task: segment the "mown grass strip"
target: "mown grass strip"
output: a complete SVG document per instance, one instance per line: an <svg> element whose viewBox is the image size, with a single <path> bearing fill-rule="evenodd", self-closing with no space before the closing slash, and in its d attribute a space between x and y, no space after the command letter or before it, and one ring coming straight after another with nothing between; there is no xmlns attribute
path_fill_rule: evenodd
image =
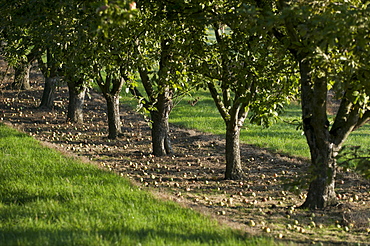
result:
<svg viewBox="0 0 370 246"><path fill-rule="evenodd" d="M249 237L240 232L223 227L216 222L192 210L183 208L173 202L155 199L152 195L134 186L127 180L119 176L90 164L82 163L71 158L63 156L57 151L44 147L38 142L32 138L0 124L0 245L143 245L272 245L272 239Z"/></svg>

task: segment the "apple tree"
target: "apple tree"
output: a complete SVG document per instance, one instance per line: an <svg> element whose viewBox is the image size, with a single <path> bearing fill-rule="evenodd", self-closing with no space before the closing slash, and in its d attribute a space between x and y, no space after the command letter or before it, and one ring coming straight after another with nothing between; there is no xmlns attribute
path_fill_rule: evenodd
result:
<svg viewBox="0 0 370 246"><path fill-rule="evenodd" d="M85 58L90 61L91 70L90 75L91 79L98 85L107 104L108 130L108 139L116 139L121 134L120 103L120 94L123 86L131 76L133 72L134 54L134 39L135 29L138 25L136 17L136 10L132 1L106 1L105 3L97 2L93 5L96 13L91 17L89 26L91 28L87 39L84 46L89 57Z"/></svg>
<svg viewBox="0 0 370 246"><path fill-rule="evenodd" d="M21 83L14 83L20 85L16 87L27 86L27 76L29 68L31 62L37 59L39 67L45 78L45 85L40 107L51 109L53 106L54 93L59 75L58 71L62 63L61 61L62 49L61 45L62 41L67 34L64 32L67 28L64 28L66 20L64 13L68 12L63 10L63 3L59 2L43 1L41 0L36 3L32 1L4 1L2 11L4 14L2 18L4 26L2 32L4 40L7 57L15 64L16 76L14 78L25 81ZM69 20L72 20L72 16L70 16Z"/></svg>
<svg viewBox="0 0 370 246"><path fill-rule="evenodd" d="M303 128L311 154L310 180L307 197L302 207L315 209L327 207L336 204L335 183L337 164L335 158L350 133L362 126L370 119L370 108L369 97L370 89L369 78L370 74L369 59L370 52L369 13L369 3L363 3L359 1L302 1L294 2L282 0L277 2L270 2L270 5L261 5L261 1L255 1L269 16L273 16L275 25L272 29L273 33L293 56L295 61L299 65ZM328 118L327 109L329 90L333 92L340 105L332 123Z"/></svg>
<svg viewBox="0 0 370 246"><path fill-rule="evenodd" d="M140 26L136 29L137 33L135 41L136 66L139 74L142 87L138 87L138 83L132 81L130 85L130 91L139 101L141 106L149 113L152 126L152 140L153 154L157 156L169 155L173 153L169 132L169 125L168 120L171 112L174 106L173 100L189 89L187 66L187 60L189 60L189 52L188 36L192 34L192 29L173 14L175 9L173 5L175 3L152 1L137 1L137 5L139 10Z"/></svg>
<svg viewBox="0 0 370 246"><path fill-rule="evenodd" d="M89 34L86 28L91 18L95 13L90 4L72 0L60 2L48 2L44 3L45 13L48 13L46 23L37 29L39 36L46 38L43 44L45 51L38 59L40 67L45 77L45 85L40 106L47 108L52 108L54 104L54 93L57 86L59 86L61 81L67 84L69 91L69 101L66 121L83 123L83 107L86 91L89 84L89 79L87 75L89 70L89 64L88 55L85 51L85 41L89 39Z"/></svg>
<svg viewBox="0 0 370 246"><path fill-rule="evenodd" d="M200 66L193 67L203 78L217 107L225 123L226 129L226 164L225 179L241 179L245 177L242 168L240 153L240 131L249 116L249 123L256 123L268 126L278 117L278 113L283 109L283 105L293 98L297 92L295 74L289 62L289 57L285 53L283 47L278 43L277 39L264 28L265 24L263 19L259 18L259 11L249 5L242 4L238 1L218 1L216 5L205 5L204 13L208 13L205 17L205 28L209 27L208 36L204 36L203 48L193 55L198 59Z"/></svg>
<svg viewBox="0 0 370 246"><path fill-rule="evenodd" d="M9 88L17 90L27 90L31 88L29 79L29 75L31 64L36 58L38 50L34 45L32 37L28 34L31 28L28 23L23 12L19 6L21 2L15 4L8 1L1 1L0 20L1 25L0 32L0 39L2 47L0 51L2 56L4 56L8 63L14 67L14 79Z"/></svg>

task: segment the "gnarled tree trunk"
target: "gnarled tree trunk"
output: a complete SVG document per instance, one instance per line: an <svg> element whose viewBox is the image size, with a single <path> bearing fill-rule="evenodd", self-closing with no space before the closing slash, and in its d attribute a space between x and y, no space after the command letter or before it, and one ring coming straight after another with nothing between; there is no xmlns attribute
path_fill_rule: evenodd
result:
<svg viewBox="0 0 370 246"><path fill-rule="evenodd" d="M67 122L82 123L83 123L83 109L86 91L87 89L84 85L78 86L77 87L75 83L70 82L68 83L69 93L69 100L67 116Z"/></svg>
<svg viewBox="0 0 370 246"><path fill-rule="evenodd" d="M314 144L310 144L311 156L311 167L313 178L309 186L307 197L305 201L301 206L303 208L307 208L314 209L323 208L337 204L335 189L336 163L336 161L333 157L333 152L330 144L328 144L322 148Z"/></svg>
<svg viewBox="0 0 370 246"><path fill-rule="evenodd" d="M146 99L137 87L131 89L131 93L138 99L140 99L144 106L150 113L152 124L152 142L153 154L156 156L163 156L173 154L173 151L169 134L169 125L168 120L173 107L173 103L172 100L174 92L170 85L167 82L166 77L172 72L170 62L172 58L172 43L171 39L165 39L161 41L161 49L158 74L157 86L154 86L149 77L147 68L143 67L139 68L139 72L147 97Z"/></svg>
<svg viewBox="0 0 370 246"><path fill-rule="evenodd" d="M295 21L295 17L291 18L286 15L285 22L286 31L282 32L277 29L273 29L274 36L284 44L289 44L288 49L299 64L300 74L303 129L310 149L311 159L311 165L309 170L311 175L311 179L306 200L301 207L313 209L321 209L336 204L335 184L336 168L336 161L335 157L350 133L357 128L363 125L370 117L370 111L361 112L360 108L364 106L358 104L353 96L355 90L362 90L367 91L365 85L358 87L359 81L357 77L358 72L362 73L362 68L354 69L348 74L342 78L347 77L348 81L342 81L339 83L347 86L332 86L341 97L341 104L335 117L333 126L330 128L326 112L328 80L327 76L334 72L326 70L330 67L317 64L318 57L315 49L320 46L313 37L309 33L302 35ZM279 1L281 10L290 8L288 2ZM355 82L353 87L351 82Z"/></svg>
<svg viewBox="0 0 370 246"><path fill-rule="evenodd" d="M336 172L336 162L333 152L336 147L332 140L329 130L329 122L327 116L327 85L326 78L317 78L313 81L311 77L311 71L310 62L306 59L301 59L300 62L302 110L303 126L305 135L310 149L311 157L311 166L310 168L312 180L310 184L306 200L301 207L314 209L321 208L336 204L336 196L334 188Z"/></svg>

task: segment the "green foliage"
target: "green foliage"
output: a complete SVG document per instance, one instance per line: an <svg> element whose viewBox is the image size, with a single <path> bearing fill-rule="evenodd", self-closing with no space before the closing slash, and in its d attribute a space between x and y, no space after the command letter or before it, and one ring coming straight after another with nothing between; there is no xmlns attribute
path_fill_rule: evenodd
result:
<svg viewBox="0 0 370 246"><path fill-rule="evenodd" d="M338 100L346 97L356 104L360 113L361 117L369 108L368 96L370 91L370 86L368 78L370 69L368 61L370 54L368 25L370 20L369 12L370 4L357 1L346 1L340 2L334 1L330 1L320 4L316 1L301 1L294 4L287 2L281 10L280 21L282 21L282 25L289 23L287 28L295 27L294 35L297 40L281 38L281 40L288 47L299 50L300 55L305 55L310 60L312 72L309 74L314 78L327 78L328 88L334 91ZM293 33L292 29L287 32ZM347 94L343 93L348 90Z"/></svg>
<svg viewBox="0 0 370 246"><path fill-rule="evenodd" d="M191 210L183 208L172 202L157 200L151 195L130 184L128 180L94 166L61 156L57 151L45 148L32 138L0 124L0 245L148 245L251 245L272 244L271 240L267 239L249 238L238 232L222 227L215 222Z"/></svg>
<svg viewBox="0 0 370 246"><path fill-rule="evenodd" d="M366 179L370 179L370 150L368 149L361 148L361 146L346 146L341 149L341 150L337 156L338 164L338 165L343 167L346 168L354 170L354 171L359 173L365 177Z"/></svg>
<svg viewBox="0 0 370 246"><path fill-rule="evenodd" d="M92 8L96 7L95 11L98 17L99 16L98 20L95 24L96 31L103 34L105 38L109 38L109 36L114 35L114 29L112 29L112 26L117 27L126 25L135 18L137 12L136 5L135 1L119 0L106 0L102 1L96 1L91 3Z"/></svg>
<svg viewBox="0 0 370 246"><path fill-rule="evenodd" d="M333 158L327 149L335 149L340 150L350 133L354 130L362 126L368 121L370 114L368 98L369 87L368 78L364 79L363 72L368 70L368 63L358 62L370 59L368 46L370 38L367 28L369 24L369 5L360 3L356 1L346 1L342 2L332 1L321 2L317 1L278 1L277 11L270 9L270 13L276 16L276 26L271 30L274 34L293 56L299 65L301 80L301 95L303 128L310 150L312 167L309 171L314 178L310 185L309 191L303 207L322 208L335 202L335 192L333 187L335 172L330 160ZM329 89L340 102L333 124L329 125L326 107ZM319 180L329 180L324 184L320 184ZM330 188L330 192L323 191ZM322 187L318 189L317 184ZM327 194L332 194L330 198Z"/></svg>
<svg viewBox="0 0 370 246"><path fill-rule="evenodd" d="M127 75L127 85L130 91L139 103L139 108L147 113L165 109L169 111L160 115L168 115L174 105L172 100L178 100L192 88L192 84L190 82L194 76L189 69L189 65L192 59L189 52L194 47L188 44L194 40L189 37L195 37L193 31L192 27L180 21L166 12L172 7L171 3L156 2L148 1L138 1L137 6L138 10L134 24L130 26L132 48L132 52L129 56L133 63L132 67L138 71ZM167 103L167 106L162 105Z"/></svg>
<svg viewBox="0 0 370 246"><path fill-rule="evenodd" d="M276 40L265 28L265 20L260 16L260 11L252 6L232 1L218 1L209 11L214 15L204 26L210 30L205 34L199 34L203 40L203 44L194 55L201 66L195 65L193 69L204 77L205 83L212 87L211 93L223 118L227 121L234 117L232 112L241 106L247 112L251 109L250 122L269 126L276 119L282 105L292 99L296 94L297 79L289 57Z"/></svg>

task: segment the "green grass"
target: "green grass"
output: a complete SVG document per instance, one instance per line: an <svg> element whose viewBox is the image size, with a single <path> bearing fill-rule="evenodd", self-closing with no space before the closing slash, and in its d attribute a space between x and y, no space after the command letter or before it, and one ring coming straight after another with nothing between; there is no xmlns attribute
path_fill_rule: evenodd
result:
<svg viewBox="0 0 370 246"><path fill-rule="evenodd" d="M268 149L272 151L294 156L309 158L309 149L305 137L302 133L302 130L297 130L297 125L286 123L295 120L300 120L301 116L301 110L300 105L293 103L285 107L285 111L281 116L281 120L269 128L263 128L246 122L241 132L241 141L245 143L254 145ZM186 128L198 130L224 136L225 132L225 125L212 99L207 91L200 90L192 95L184 97L176 106L170 116L170 123L172 123ZM352 133L344 145L360 145L365 147L370 146L370 125L368 124L358 130ZM123 97L123 102L129 104L134 108L136 104L126 93ZM192 101L199 97L199 101L192 107L187 101Z"/></svg>
<svg viewBox="0 0 370 246"><path fill-rule="evenodd" d="M296 126L281 121L268 128L263 128L246 122L241 132L241 141L245 143L252 144L261 147L268 148L274 151L299 156L308 156L308 149L306 146L304 137L301 132L296 130ZM207 92L196 93L195 97L200 98L197 104L191 106L186 102L191 99L186 98L180 103L176 107L171 114L170 120L171 122L187 128L191 128L224 136L225 132L225 124L213 102ZM286 110L284 118L285 121L290 121L299 117L297 113L299 109L294 105L290 105Z"/></svg>
<svg viewBox="0 0 370 246"><path fill-rule="evenodd" d="M69 157L65 157L56 151L42 146L32 138L0 124L0 245L136 245L272 245L271 239L245 237L242 233L221 226L216 222L189 209L182 208L173 202L158 200L148 193L134 186L127 180L112 173L89 164L79 162Z"/></svg>

